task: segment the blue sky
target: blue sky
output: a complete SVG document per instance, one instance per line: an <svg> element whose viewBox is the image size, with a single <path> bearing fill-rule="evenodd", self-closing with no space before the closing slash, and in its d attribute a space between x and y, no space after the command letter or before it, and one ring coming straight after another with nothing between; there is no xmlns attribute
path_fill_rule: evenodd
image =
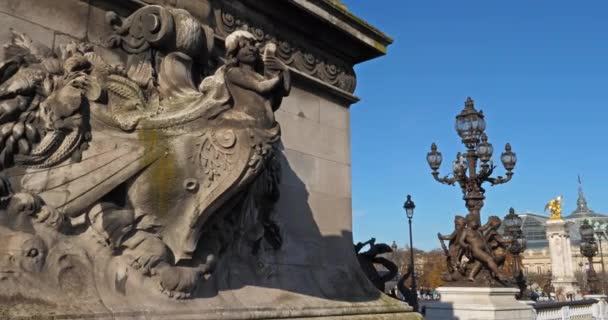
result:
<svg viewBox="0 0 608 320"><path fill-rule="evenodd" d="M494 146L498 174L504 174L498 157L509 141L518 157L514 179L508 184L486 188L487 201L481 216L495 215L504 216L510 207L523 211L542 213L546 201L562 193L565 197L564 205L566 214L575 209L577 194L577 175L581 175L586 196L593 211L608 213L608 150L606 124L608 113L608 1L513 0L509 1L361 0L343 0L350 10L392 37L394 41L386 56L357 65L358 86L355 93L363 100L351 107L353 206L353 225L355 242L375 237L380 241L404 245L408 239L407 222L402 206L406 194L411 194L417 206L414 219L414 245L426 250L438 247L436 232L451 232L453 216L466 212L460 188L438 184L432 177L425 158L432 142L436 142L444 158L441 173L446 175L457 151L464 150L454 128L454 118L461 110L467 95L475 100L476 107L485 112L489 139Z"/></svg>

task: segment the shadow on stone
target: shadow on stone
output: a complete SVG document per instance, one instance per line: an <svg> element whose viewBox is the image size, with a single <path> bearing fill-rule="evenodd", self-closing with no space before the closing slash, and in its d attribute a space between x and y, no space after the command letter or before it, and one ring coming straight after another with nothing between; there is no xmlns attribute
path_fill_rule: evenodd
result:
<svg viewBox="0 0 608 320"><path fill-rule="evenodd" d="M249 256L245 259L236 252L230 252L220 259L217 272L200 289L198 295L214 295L209 286L214 285L219 292L247 288L245 297L239 297L239 300L260 299L260 296L250 296L250 290L257 291L254 287L262 288L272 288L293 293L326 299L351 302L375 301L382 295L367 279L359 267L352 245L352 231L343 229L340 235L324 235L319 227L318 219L327 219L332 217L315 216L310 206L309 193L306 186L293 170L282 152L281 161L284 181L281 185L281 197L277 206L275 219L280 227L284 246L278 251L267 249L260 253L259 258ZM267 294L268 290L263 292L270 299L276 299ZM239 295L234 290L232 294Z"/></svg>

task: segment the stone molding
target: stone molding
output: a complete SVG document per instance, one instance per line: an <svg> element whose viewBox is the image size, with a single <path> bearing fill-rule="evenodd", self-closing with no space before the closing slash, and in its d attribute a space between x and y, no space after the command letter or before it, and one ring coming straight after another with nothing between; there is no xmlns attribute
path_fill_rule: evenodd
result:
<svg viewBox="0 0 608 320"><path fill-rule="evenodd" d="M264 308L244 308L218 309L214 310L206 309L176 309L161 311L152 311L148 310L136 311L116 311L105 313L75 313L55 314L54 317L59 318L82 319L131 318L136 318L145 317L145 319L167 319L167 315L173 319L177 318L182 319L202 320L223 319L247 319L251 320L262 319L289 319L293 318L320 319L333 319L340 318L351 319L354 317L382 314L386 319L393 320L423 320L422 315L412 312L412 308L406 304L401 303L384 306L372 306L350 305L331 307L311 307L298 309Z"/></svg>
<svg viewBox="0 0 608 320"><path fill-rule="evenodd" d="M221 47L226 35L236 30L245 30L253 33L262 44L271 41L278 44L277 56L293 73L295 80L319 89L347 106L360 100L353 94L356 88L357 81L354 69L354 64L385 54L388 45L392 43L392 39L346 10L339 8L324 0L319 1L315 0L290 1L291 5L307 11L312 15L333 22L335 28L358 39L363 55L355 58L345 58L327 54L328 50L316 48L299 37L278 29L275 24L265 16L259 14L246 17L238 11L243 9L243 4L251 1L245 0L237 2L226 1L188 0L126 0L130 7L137 8L149 4L163 5L189 11L203 23L208 23L212 26L215 33L216 45ZM335 14L334 19L329 19L326 15ZM257 2L254 7L258 6Z"/></svg>

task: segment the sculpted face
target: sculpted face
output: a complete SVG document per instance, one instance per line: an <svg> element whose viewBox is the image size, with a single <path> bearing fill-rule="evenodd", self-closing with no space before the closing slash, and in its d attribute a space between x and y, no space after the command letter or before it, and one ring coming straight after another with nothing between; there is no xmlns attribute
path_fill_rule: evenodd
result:
<svg viewBox="0 0 608 320"><path fill-rule="evenodd" d="M469 227L470 228L476 230L478 227L479 229L479 224L475 218L475 217L469 215L466 220Z"/></svg>
<svg viewBox="0 0 608 320"><path fill-rule="evenodd" d="M0 236L3 246L0 250L0 281L6 280L19 277L25 273L36 273L42 271L45 261L47 253L47 248L44 242L37 236L22 232L14 232Z"/></svg>
<svg viewBox="0 0 608 320"><path fill-rule="evenodd" d="M466 222L466 220L462 217L456 217L454 221L455 227L457 229L459 229L465 226Z"/></svg>
<svg viewBox="0 0 608 320"><path fill-rule="evenodd" d="M258 58L259 51L255 44L254 40L242 37L239 40L239 49L236 56L239 62L247 64L252 64L256 62Z"/></svg>

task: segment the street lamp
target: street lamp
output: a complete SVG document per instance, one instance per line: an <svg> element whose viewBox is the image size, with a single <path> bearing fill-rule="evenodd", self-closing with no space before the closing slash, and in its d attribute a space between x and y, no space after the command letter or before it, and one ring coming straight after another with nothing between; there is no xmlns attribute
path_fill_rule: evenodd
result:
<svg viewBox="0 0 608 320"><path fill-rule="evenodd" d="M467 236L468 247L473 246L479 248L488 247L488 240L478 234L487 227L481 228L480 213L485 201L485 189L481 186L488 181L492 186L509 182L512 178L517 158L508 142L505 146L505 151L501 154L500 159L506 172L506 177L499 176L491 177L496 168L492 159L494 148L485 132L486 126L485 117L482 111L476 111L473 101L469 96L465 103L464 109L456 116L455 129L466 149L465 153L457 152L456 159L452 163L452 176L440 177L439 171L443 158L434 142L431 146L431 151L427 153L426 159L432 171L432 175L435 180L443 184L460 186L468 213L466 219L467 229L475 230ZM482 265L502 283L497 264L489 259L487 254L478 253L472 257L478 265ZM525 240L521 235L519 243L511 245L514 250L524 250L520 246L525 245ZM479 274L479 270L473 269L469 272L468 280L477 281L475 277ZM514 219L506 222L515 224L519 223L521 229L521 218L510 217ZM449 277L450 281L459 281L464 273ZM467 252L469 248L459 248L456 252ZM455 230L453 235L461 234L461 230ZM453 241L456 246L460 247L460 241ZM449 258L458 259L462 255ZM456 226L457 229L465 226Z"/></svg>
<svg viewBox="0 0 608 320"><path fill-rule="evenodd" d="M605 270L603 253L602 244L602 238L605 237L605 233L603 228L596 222L594 225L593 230L597 239L598 239L599 243L599 248L600 258L602 270L602 294L606 294L605 281L606 275Z"/></svg>
<svg viewBox="0 0 608 320"><path fill-rule="evenodd" d="M524 236L522 229L523 222L521 218L516 214L514 209L510 207L509 214L504 217L505 235L509 238L510 242L508 249L511 254L512 254L514 263L513 276L520 290L519 298L522 298L525 292L527 285L522 266L521 255L527 246L527 242Z"/></svg>
<svg viewBox="0 0 608 320"><path fill-rule="evenodd" d="M598 246L595 240L594 236L595 232L592 226L588 222L587 220L584 220L580 227L579 231L581 236L580 251L582 255L588 259L589 267L587 271L587 283L591 294L596 294L600 291L597 286L597 275L593 263L593 257L597 256L598 250ZM582 261L580 264L582 265ZM603 285L602 290L603 292Z"/></svg>
<svg viewBox="0 0 608 320"><path fill-rule="evenodd" d="M405 210L408 219L409 225L410 247L410 262L412 275L411 277L412 285L411 290L413 294L412 297L412 301L408 302L413 308L416 313L418 310L418 304L416 284L416 276L414 258L414 250L412 232L412 219L414 214L415 204L411 199L411 195L407 195L406 200L403 206Z"/></svg>
<svg viewBox="0 0 608 320"><path fill-rule="evenodd" d="M514 257L514 273L516 276L522 273L522 267L520 254L525 250L527 246L527 242L523 234L522 227L522 219L516 214L514 209L510 207L509 214L504 217L505 231L505 235L507 235L511 241L509 247L509 251Z"/></svg>
<svg viewBox="0 0 608 320"><path fill-rule="evenodd" d="M494 150L492 144L488 142L488 138L485 132L486 125L483 112L474 108L473 100L469 97L465 102L465 106L461 113L456 116L456 130L467 150L464 154L458 153L456 159L452 164L453 177L447 176L440 178L439 168L443 159L442 154L438 151L435 142L431 146L431 150L427 155L427 161L432 171L433 178L442 184L453 185L458 183L462 190L466 206L470 214L476 218L477 223L480 223L480 212L485 200L485 191L482 187L483 182L488 182L492 185L504 184L511 180L517 159L508 142L505 146L505 151L501 155L500 159L506 171L506 177L499 176L491 177L496 166L493 164L492 157Z"/></svg>

